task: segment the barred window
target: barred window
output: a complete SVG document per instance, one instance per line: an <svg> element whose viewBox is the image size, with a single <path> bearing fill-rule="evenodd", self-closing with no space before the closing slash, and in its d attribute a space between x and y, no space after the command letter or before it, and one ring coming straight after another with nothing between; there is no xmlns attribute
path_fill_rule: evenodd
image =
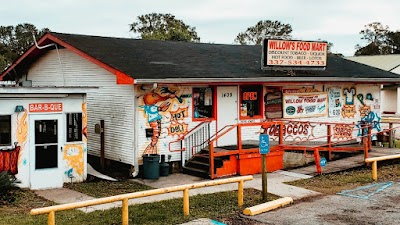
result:
<svg viewBox="0 0 400 225"><path fill-rule="evenodd" d="M67 142L71 142L82 141L82 113L67 113L67 121L66 125L67 129Z"/></svg>

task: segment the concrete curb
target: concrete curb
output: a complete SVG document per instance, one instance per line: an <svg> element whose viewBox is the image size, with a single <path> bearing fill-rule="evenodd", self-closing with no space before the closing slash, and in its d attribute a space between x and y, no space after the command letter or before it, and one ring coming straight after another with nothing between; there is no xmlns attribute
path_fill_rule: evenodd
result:
<svg viewBox="0 0 400 225"><path fill-rule="evenodd" d="M244 209L243 214L246 215L251 216L259 214L284 206L293 202L293 199L289 197L285 197L272 201L268 202L251 207Z"/></svg>

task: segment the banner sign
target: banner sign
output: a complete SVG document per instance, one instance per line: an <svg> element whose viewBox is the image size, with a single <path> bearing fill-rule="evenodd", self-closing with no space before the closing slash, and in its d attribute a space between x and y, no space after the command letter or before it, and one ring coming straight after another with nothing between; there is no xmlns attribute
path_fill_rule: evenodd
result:
<svg viewBox="0 0 400 225"><path fill-rule="evenodd" d="M327 50L328 46L327 42L307 41L302 41L265 39L263 42L263 46L262 69L275 69L278 67L284 67L285 69L289 69L286 67L291 67L302 70L300 69L308 70L312 68L322 70L326 68L327 62Z"/></svg>
<svg viewBox="0 0 400 225"><path fill-rule="evenodd" d="M337 87L330 87L328 92L329 100L329 117L339 117L341 114L342 101L341 100L341 88Z"/></svg>
<svg viewBox="0 0 400 225"><path fill-rule="evenodd" d="M326 116L327 112L328 96L326 92L316 92L314 93L299 93L283 94L283 106L284 118L294 118L311 117Z"/></svg>

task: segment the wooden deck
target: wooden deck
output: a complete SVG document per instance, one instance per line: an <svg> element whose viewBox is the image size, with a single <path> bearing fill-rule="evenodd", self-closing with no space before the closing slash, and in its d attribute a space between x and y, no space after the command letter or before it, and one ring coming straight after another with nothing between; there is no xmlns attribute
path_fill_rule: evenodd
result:
<svg viewBox="0 0 400 225"><path fill-rule="evenodd" d="M326 166L322 167L322 173L330 173L342 171L358 167L365 165L364 160L364 155L361 151L360 154L353 156L336 160L330 161L327 162ZM373 146L372 150L369 153L369 157L385 156L386 155L400 154L400 149L396 148L385 148ZM315 164L300 168L289 170L292 172L300 173L314 176L317 174Z"/></svg>

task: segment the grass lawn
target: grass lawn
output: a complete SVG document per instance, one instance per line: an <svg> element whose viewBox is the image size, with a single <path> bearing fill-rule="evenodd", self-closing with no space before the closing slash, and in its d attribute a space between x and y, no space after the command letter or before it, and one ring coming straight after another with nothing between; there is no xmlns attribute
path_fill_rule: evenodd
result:
<svg viewBox="0 0 400 225"><path fill-rule="evenodd" d="M261 192L253 189L245 189L244 198L244 205L241 209L237 205L237 192L234 191L194 196L190 196L190 216L186 217L183 216L183 207L182 198L163 201L155 203L147 203L139 205L134 205L129 207L129 224L150 224L154 225L161 224L179 224L199 218L209 218L230 224L259 224L253 221L239 217L239 215L244 208L258 204L263 203ZM40 224L47 224L47 215L31 216L29 214L30 209L52 205L53 203L39 197L29 190L15 190L16 202L5 206L0 206L0 225L16 224L21 225L27 224L31 225ZM72 210L56 213L56 224L78 225L85 224L121 224L121 209L117 208L104 211L98 211L86 214L77 210ZM113 182L98 181L94 182L86 182L78 184L67 185L69 188L100 197L150 189L151 188L131 181ZM269 193L268 201L279 198Z"/></svg>
<svg viewBox="0 0 400 225"><path fill-rule="evenodd" d="M308 179L299 180L286 183L288 184L301 187L323 193L328 194L335 194L343 190L347 190L356 188L356 187L365 185L373 182L372 175L372 169L370 168L363 167L356 169L337 173L329 174L325 174L321 175ZM400 180L400 163L387 163L385 166L383 162L378 162L378 182L387 181L396 181Z"/></svg>
<svg viewBox="0 0 400 225"><path fill-rule="evenodd" d="M64 187L92 196L97 198L129 193L147 190L153 189L151 187L127 180L124 180L117 182L98 180L86 182L80 183L64 183Z"/></svg>

